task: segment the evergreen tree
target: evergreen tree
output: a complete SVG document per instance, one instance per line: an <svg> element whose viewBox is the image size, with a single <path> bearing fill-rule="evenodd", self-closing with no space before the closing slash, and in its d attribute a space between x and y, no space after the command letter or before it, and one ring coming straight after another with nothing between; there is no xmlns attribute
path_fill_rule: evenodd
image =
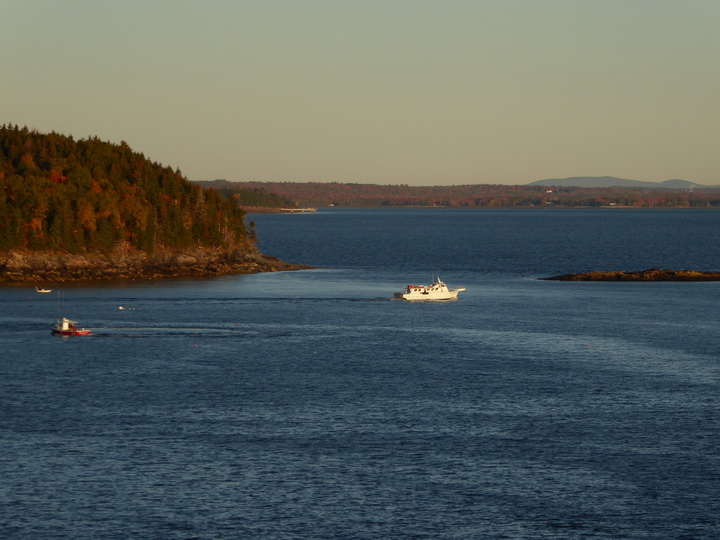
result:
<svg viewBox="0 0 720 540"><path fill-rule="evenodd" d="M0 252L16 249L62 250L74 253L98 251L109 252L120 242L128 241L138 250L153 252L160 247L181 248L196 246L230 249L252 245L244 220L244 213L235 202L187 181L177 170L154 163L131 149L124 141L117 146L94 137L78 141L55 133L42 134L12 125L2 125L0 132Z"/></svg>

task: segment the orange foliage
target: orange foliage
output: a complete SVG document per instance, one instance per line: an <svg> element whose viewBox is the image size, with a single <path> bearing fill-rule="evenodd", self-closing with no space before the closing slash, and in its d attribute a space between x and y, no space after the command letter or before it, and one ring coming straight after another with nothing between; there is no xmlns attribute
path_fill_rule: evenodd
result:
<svg viewBox="0 0 720 540"><path fill-rule="evenodd" d="M52 169L49 174L49 179L54 182L60 184L64 183L66 179L66 177L60 172L55 169Z"/></svg>
<svg viewBox="0 0 720 540"><path fill-rule="evenodd" d="M33 156L31 153L27 152L20 157L20 162L32 168L37 168L37 167L34 161Z"/></svg>
<svg viewBox="0 0 720 540"><path fill-rule="evenodd" d="M42 219L38 217L33 217L29 222L29 227L33 234L41 235L43 228L43 223L44 223Z"/></svg>

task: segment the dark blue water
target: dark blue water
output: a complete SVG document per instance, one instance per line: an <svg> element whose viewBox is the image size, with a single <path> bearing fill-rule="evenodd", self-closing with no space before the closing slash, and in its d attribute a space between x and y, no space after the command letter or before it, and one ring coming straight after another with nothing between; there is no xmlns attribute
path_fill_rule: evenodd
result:
<svg viewBox="0 0 720 540"><path fill-rule="evenodd" d="M577 283L540 281L538 277L577 271L658 268L720 270L720 213L699 211L559 211L333 210L311 215L254 215L263 251L287 260L321 266L318 270L201 280L55 286L52 295L37 294L26 285L0 288L0 537L27 539L404 538L709 539L720 538L720 339L718 331L720 283ZM449 285L468 287L457 302L416 304L388 299L405 284L427 282L438 272ZM96 331L91 338L50 337L48 326L60 311Z"/></svg>

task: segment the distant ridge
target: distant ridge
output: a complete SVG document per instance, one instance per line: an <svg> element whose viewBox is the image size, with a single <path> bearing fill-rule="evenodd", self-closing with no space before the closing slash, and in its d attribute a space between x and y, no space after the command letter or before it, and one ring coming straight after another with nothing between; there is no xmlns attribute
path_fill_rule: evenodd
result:
<svg viewBox="0 0 720 540"><path fill-rule="evenodd" d="M602 177L573 177L562 179L546 179L533 182L527 185L567 187L602 188L609 187L627 187L644 188L667 189L680 189L701 188L718 187L699 184L684 180L676 179L669 180L662 182L649 182L606 176Z"/></svg>
<svg viewBox="0 0 720 540"><path fill-rule="evenodd" d="M630 187L550 187L544 185L533 185L475 184L455 186L423 186L306 182L238 182L215 181L200 183L228 194L228 198L236 200L235 192L270 193L293 202L295 207L345 207L368 208L397 207L512 208L590 208L594 207L683 208L720 208L720 189L708 187L693 189L661 189ZM608 184L615 184L616 180L610 180ZM554 181L548 181L552 186Z"/></svg>

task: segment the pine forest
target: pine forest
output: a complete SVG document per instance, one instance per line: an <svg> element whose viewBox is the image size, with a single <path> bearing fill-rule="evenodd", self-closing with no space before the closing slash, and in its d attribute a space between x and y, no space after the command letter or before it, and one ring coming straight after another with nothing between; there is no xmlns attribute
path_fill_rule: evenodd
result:
<svg viewBox="0 0 720 540"><path fill-rule="evenodd" d="M164 250L181 250L193 247L209 249L244 249L252 247L254 233L245 226L245 213L236 202L220 192L203 188L186 180L178 170L152 162L142 154L135 152L123 141L118 145L102 141L96 137L79 140L55 133L44 134L14 125L2 125L0 132L0 253L15 250L49 251L73 253L109 253L118 248L139 250L150 254Z"/></svg>

